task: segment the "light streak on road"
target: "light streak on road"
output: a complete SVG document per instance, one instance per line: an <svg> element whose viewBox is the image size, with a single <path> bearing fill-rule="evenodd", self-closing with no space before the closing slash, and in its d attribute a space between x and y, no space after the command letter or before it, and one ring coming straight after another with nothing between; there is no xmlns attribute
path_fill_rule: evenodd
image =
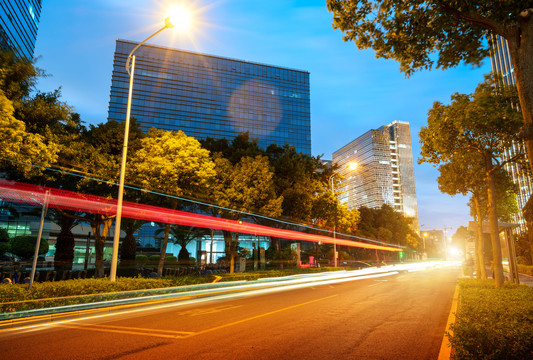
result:
<svg viewBox="0 0 533 360"><path fill-rule="evenodd" d="M14 328L2 329L0 333L17 331L22 332L39 330L59 324L63 324L83 320L99 319L109 317L125 317L142 312L159 311L163 309L192 305L213 301L234 299L280 292L310 287L322 286L367 279L374 279L396 275L403 272L423 271L441 267L456 266L458 262L439 262L433 262L402 264L357 270L328 272L313 274L304 274L281 278L267 278L253 281L237 282L232 286L219 287L209 290L205 289L171 294L165 294L103 302L99 303L72 305L49 309L50 311L67 313L78 310L82 306L107 306L120 305L142 301L143 302L155 301L169 298L169 302L159 303L141 307L95 315L78 317L76 318ZM189 299L195 296L203 296L199 298Z"/></svg>

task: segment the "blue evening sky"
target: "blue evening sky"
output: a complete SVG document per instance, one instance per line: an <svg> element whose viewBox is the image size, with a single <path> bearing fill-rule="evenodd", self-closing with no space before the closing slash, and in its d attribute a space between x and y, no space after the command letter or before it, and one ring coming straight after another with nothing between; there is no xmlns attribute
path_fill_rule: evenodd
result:
<svg viewBox="0 0 533 360"><path fill-rule="evenodd" d="M419 72L407 79L399 70L398 63L392 60L376 59L372 50L358 51L354 44L342 42L342 32L332 30L332 16L326 9L325 0L192 0L187 2L197 10L195 23L186 36L167 29L149 42L154 44L226 57L310 71L311 95L312 153L330 160L333 152L367 131L397 120L408 121L411 126L413 152L416 163L420 149L418 134L421 126L425 125L427 112L434 101L448 102L453 92L470 93L490 70L489 60L480 68L465 66L445 71L437 70ZM64 101L73 106L87 124L106 122L108 106L115 39L142 41L162 26L169 1L153 0L44 0L35 54L40 57L36 64L50 75L39 83L39 90L48 91L61 86ZM438 173L430 164L414 165L420 222L425 230L449 227L448 236L452 235L457 227L467 224L470 219L465 197L458 196L452 197L439 193L436 181Z"/></svg>

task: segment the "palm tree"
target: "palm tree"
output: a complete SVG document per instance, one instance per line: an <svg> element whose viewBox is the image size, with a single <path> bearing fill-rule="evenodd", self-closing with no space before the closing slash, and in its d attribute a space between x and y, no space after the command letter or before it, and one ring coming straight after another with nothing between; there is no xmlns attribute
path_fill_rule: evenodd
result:
<svg viewBox="0 0 533 360"><path fill-rule="evenodd" d="M178 263L184 265L188 265L190 255L186 247L190 242L196 239L203 239L210 233L210 229L203 228L180 225L172 225L170 228L170 239L173 243L182 246L178 255ZM165 225L161 223L162 227L156 231L156 235L161 234L165 229Z"/></svg>

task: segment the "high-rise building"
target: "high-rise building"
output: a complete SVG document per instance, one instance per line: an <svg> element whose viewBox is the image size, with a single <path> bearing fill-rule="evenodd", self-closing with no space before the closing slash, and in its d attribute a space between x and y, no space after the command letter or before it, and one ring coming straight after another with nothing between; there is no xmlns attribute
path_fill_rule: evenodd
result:
<svg viewBox="0 0 533 360"><path fill-rule="evenodd" d="M513 67L507 42L506 40L498 35L491 35L490 47L492 71L499 75L504 85L516 85ZM529 168L518 163L509 163L504 166L505 170L509 173L513 181L518 186L518 205L519 209L523 209L533 192L533 180ZM521 152L525 152L525 144L520 141L516 141L512 146L505 150L504 159L508 159ZM527 229L525 220L521 213L514 215L514 222L518 224L520 231L526 231ZM527 157L527 153L524 155Z"/></svg>
<svg viewBox="0 0 533 360"><path fill-rule="evenodd" d="M131 116L135 117L145 132L152 127L166 130L181 131L200 140L206 137L234 139L239 133L248 132L252 138L257 138L260 146L265 147L271 144L292 145L300 152L311 155L309 72L208 55L144 44L136 52ZM125 65L128 55L138 43L118 39L114 59L108 118L124 122L126 112L129 78Z"/></svg>
<svg viewBox="0 0 533 360"><path fill-rule="evenodd" d="M0 48L3 50L11 50L18 56L30 59L33 58L41 10L41 0L0 0Z"/></svg>
<svg viewBox="0 0 533 360"><path fill-rule="evenodd" d="M378 208L385 204L389 205L396 210L413 219L412 225L414 229L418 230L418 217L410 127L408 122L395 121L390 124L367 132L333 153L333 163L338 166L338 171L342 179L340 187L340 201L346 203L350 209L365 206L371 208ZM357 163L355 171L349 168L350 163Z"/></svg>

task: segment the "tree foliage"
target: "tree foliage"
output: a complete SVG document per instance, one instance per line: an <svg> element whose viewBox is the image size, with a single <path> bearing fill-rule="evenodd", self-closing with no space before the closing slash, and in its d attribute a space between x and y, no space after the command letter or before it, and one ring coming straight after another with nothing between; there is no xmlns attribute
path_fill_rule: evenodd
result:
<svg viewBox="0 0 533 360"><path fill-rule="evenodd" d="M212 198L221 208L217 209L220 216L235 220L240 220L246 217L245 213L256 213L271 217L281 216L283 197L276 196L273 180L273 174L267 157L259 155L255 157L243 157L235 166L228 160L216 154L214 159L217 173L212 189ZM230 231L223 231L226 248L226 253L230 258L230 271L233 272L234 259L238 244L238 234Z"/></svg>
<svg viewBox="0 0 533 360"><path fill-rule="evenodd" d="M211 161L208 150L202 148L200 143L195 139L186 135L182 131L174 132L159 130L152 128L141 141L141 147L131 159L129 177L144 189L158 191L175 197L193 193L198 189L206 187L215 175L215 164ZM170 228L170 224L167 224L161 247L161 255L157 274L162 275ZM175 198L169 200L171 209L176 209L179 201Z"/></svg>
<svg viewBox="0 0 533 360"><path fill-rule="evenodd" d="M418 162L427 162L435 164L455 164L450 166L462 166L473 165L482 170L483 178L485 182L487 191L488 215L491 231L491 240L493 248L493 260L496 265L495 280L499 287L503 282L503 271L501 263L501 250L498 235L497 193L496 182L497 174L506 163L517 161L523 155L520 153L513 157L505 157L504 152L516 138L522 124L522 117L511 105L516 102L516 90L510 87L499 87L496 92L494 80L487 76L485 81L478 86L473 94L452 94L450 106L435 102L428 114L428 126L422 128L420 132L421 150L421 157ZM458 188L445 190L460 192L465 191L466 187L456 186ZM454 176L458 176L458 171L454 171Z"/></svg>
<svg viewBox="0 0 533 360"><path fill-rule="evenodd" d="M420 241L418 236L410 226L411 219L407 218L401 213L394 210L390 205L384 204L380 209L369 208L364 206L359 208L360 218L358 233L359 235L377 239L381 241L410 247L412 249L417 249Z"/></svg>

